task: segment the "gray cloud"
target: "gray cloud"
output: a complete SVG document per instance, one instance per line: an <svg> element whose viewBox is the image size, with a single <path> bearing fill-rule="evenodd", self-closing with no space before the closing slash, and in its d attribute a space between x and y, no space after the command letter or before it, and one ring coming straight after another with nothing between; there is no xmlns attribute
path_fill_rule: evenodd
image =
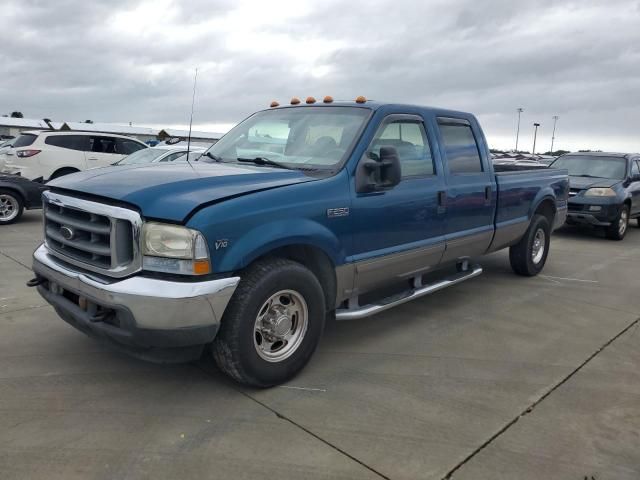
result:
<svg viewBox="0 0 640 480"><path fill-rule="evenodd" d="M187 123L194 67L199 66L198 98L195 119L198 124L233 123L275 98L285 101L293 95L329 95L348 99L360 94L382 100L443 106L474 112L480 117L492 145L508 149L514 142L516 107L524 107L521 144L529 149L533 120L543 123L540 132L541 149L548 149L553 115L560 115L556 147L640 150L640 2L608 0L514 2L505 0L410 1L402 0L272 2L157 0L152 2L59 0L52 2L29 0L4 0L2 9L4 27L0 31L0 110L7 113L18 108L28 117L121 122L162 125Z"/></svg>

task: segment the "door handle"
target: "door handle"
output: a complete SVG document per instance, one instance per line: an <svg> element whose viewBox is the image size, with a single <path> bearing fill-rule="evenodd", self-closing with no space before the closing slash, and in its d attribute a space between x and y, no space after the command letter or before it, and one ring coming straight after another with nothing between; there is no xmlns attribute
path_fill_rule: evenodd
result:
<svg viewBox="0 0 640 480"><path fill-rule="evenodd" d="M94 157L89 157L88 160L93 161L97 161L98 159Z"/></svg>
<svg viewBox="0 0 640 480"><path fill-rule="evenodd" d="M491 204L492 190L491 186L486 186L485 189L485 204Z"/></svg>
<svg viewBox="0 0 640 480"><path fill-rule="evenodd" d="M444 213L446 209L447 197L447 192L445 191L438 191L437 197L438 199L438 205L437 212L440 213Z"/></svg>

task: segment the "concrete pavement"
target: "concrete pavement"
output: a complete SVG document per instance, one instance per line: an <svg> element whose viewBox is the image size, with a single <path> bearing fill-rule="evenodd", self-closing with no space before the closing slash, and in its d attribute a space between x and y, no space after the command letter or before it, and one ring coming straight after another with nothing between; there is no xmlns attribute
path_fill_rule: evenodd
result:
<svg viewBox="0 0 640 480"><path fill-rule="evenodd" d="M506 251L479 259L486 271L482 277L362 321L330 323L317 353L307 368L289 385L262 391L241 388L218 373L210 361L171 367L147 364L112 351L68 327L24 282L30 278L30 255L41 238L40 212L28 212L23 222L0 229L0 470L2 478L268 478L390 478L394 479L495 478L640 478L640 394L637 320L640 315L638 264L640 257L640 229L633 226L624 242L614 242L577 230L564 230L555 235L543 277L523 278L511 274Z"/></svg>

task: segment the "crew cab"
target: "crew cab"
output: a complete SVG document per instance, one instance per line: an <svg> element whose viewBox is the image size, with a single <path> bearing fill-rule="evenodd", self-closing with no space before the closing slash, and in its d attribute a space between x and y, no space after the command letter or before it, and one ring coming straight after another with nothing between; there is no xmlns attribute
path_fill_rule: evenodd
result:
<svg viewBox="0 0 640 480"><path fill-rule="evenodd" d="M88 171L53 181L44 196L45 242L35 251L33 266L36 277L30 282L70 325L143 358L165 361L191 360L209 349L221 369L239 382L264 388L284 382L301 370L315 351L329 312L339 320L360 319L479 275L483 271L472 258L509 247L511 268L519 275L534 276L545 266L553 229L565 223L569 188L567 172L558 169L505 167L506 171L494 172L485 137L476 118L471 114L435 108L372 102L359 97L356 102L336 102L326 97L322 103L312 99L259 111L240 123L208 150L198 162L162 165L131 165Z"/></svg>
<svg viewBox="0 0 640 480"><path fill-rule="evenodd" d="M640 154L611 153L603 152L580 152L562 155L550 167L567 169L570 176L570 192L567 223L571 225L585 225L604 229L607 237L613 240L622 240L626 235L630 219L636 219L640 227Z"/></svg>

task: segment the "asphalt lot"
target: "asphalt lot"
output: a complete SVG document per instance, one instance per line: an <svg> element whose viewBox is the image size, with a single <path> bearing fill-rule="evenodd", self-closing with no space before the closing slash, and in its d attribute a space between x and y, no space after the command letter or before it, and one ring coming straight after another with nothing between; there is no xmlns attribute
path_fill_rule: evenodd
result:
<svg viewBox="0 0 640 480"><path fill-rule="evenodd" d="M66 325L25 282L30 278L30 257L41 238L40 212L27 212L21 224L0 228L0 479L105 479L248 478L313 479L317 478L464 479L640 479L640 229L633 225L623 243L606 240L601 236L565 229L555 234L544 275L528 279L511 274L506 251L479 259L486 273L478 278L363 321L330 323L318 352L308 367L290 385L261 391L242 388L223 377L208 360L195 365L161 366L144 363L109 350Z"/></svg>

